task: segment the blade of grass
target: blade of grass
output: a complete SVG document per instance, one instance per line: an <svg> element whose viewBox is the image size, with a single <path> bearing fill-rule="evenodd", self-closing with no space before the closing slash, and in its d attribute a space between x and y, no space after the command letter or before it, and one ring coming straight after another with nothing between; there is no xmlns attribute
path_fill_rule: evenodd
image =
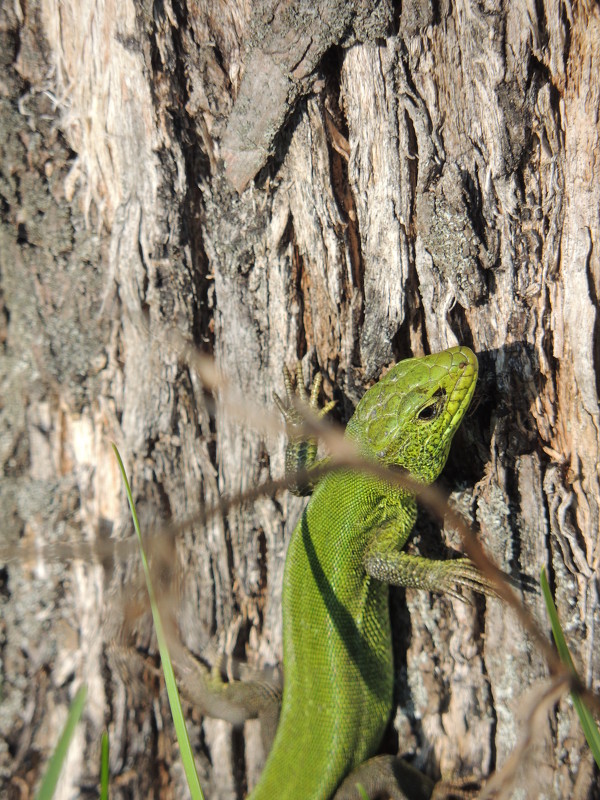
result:
<svg viewBox="0 0 600 800"><path fill-rule="evenodd" d="M559 655L564 664L577 676L576 670L571 657L552 596L544 567L540 575L540 582L553 633L554 638ZM592 714L577 693L571 692L574 707L578 715L586 739L598 767L600 768L600 732Z"/></svg>
<svg viewBox="0 0 600 800"><path fill-rule="evenodd" d="M68 716L64 727L53 754L49 762L40 788L36 796L36 800L49 800L53 796L68 749L85 704L88 689L84 683L77 692L70 706Z"/></svg>
<svg viewBox="0 0 600 800"><path fill-rule="evenodd" d="M108 732L104 731L102 735L101 744L101 760L100 783L100 800L108 800L109 776L109 741Z"/></svg>
<svg viewBox="0 0 600 800"><path fill-rule="evenodd" d="M143 545L139 523L130 487L122 460L116 446L112 444L119 466L125 487L130 508L139 544L142 563L148 591L161 659L162 667L172 715L180 750L182 761L192 800L204 800L197 773L188 733L186 728L172 665L160 613L151 581L150 571Z"/></svg>

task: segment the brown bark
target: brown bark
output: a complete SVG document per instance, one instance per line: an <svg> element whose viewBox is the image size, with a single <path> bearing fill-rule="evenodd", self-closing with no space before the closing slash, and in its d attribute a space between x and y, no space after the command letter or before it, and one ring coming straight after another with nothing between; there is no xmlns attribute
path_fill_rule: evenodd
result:
<svg viewBox="0 0 600 800"><path fill-rule="evenodd" d="M196 371L179 344L185 340L210 356L242 396L270 409L282 366L301 358L324 374L324 395L338 399L337 418L345 421L363 391L391 361L465 342L480 356L479 404L459 432L443 482L501 567L516 577L526 607L547 628L538 582L541 567L548 569L573 656L587 685L599 689L598 607L600 422L598 317L600 13L593 2L385 3L256 3L244 3L39 0L0 7L1 81L0 430L2 477L0 786L9 797L26 797L39 778L78 684L87 681L91 693L58 796L95 793L101 731L110 730L113 797L186 796L153 639L134 549L124 554L112 545L130 535L129 515L109 442L116 441L127 465L143 524L180 520L283 471L283 441L217 407L214 416ZM488 774L506 763L524 728L523 710L548 673L542 657L500 601L470 606L410 592L394 595L399 706L386 744L432 774ZM175 599L182 637L198 653L226 650L260 665L280 662L280 596L285 544L303 503L282 493L229 512L179 535L170 550L157 550L163 593ZM518 797L599 797L598 778L569 698L563 698L535 733L534 744L518 773ZM256 780L261 764L260 736L253 722L241 733L189 711L201 778L208 797L237 798ZM414 542L427 553L458 542L424 512Z"/></svg>

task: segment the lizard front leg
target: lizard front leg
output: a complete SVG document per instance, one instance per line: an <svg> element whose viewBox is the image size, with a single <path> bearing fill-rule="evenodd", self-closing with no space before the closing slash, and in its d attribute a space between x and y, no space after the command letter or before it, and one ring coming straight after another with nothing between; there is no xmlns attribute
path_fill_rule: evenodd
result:
<svg viewBox="0 0 600 800"><path fill-rule="evenodd" d="M303 425L305 418L301 410L302 405L320 419L326 416L335 405L335 401L329 402L319 410L318 399L323 377L319 372L315 375L309 396L306 391L302 362L297 362L295 388L291 373L285 366L283 371L285 390L285 403L275 392L274 399L287 424L288 432L288 443L286 448L285 467L286 478L292 476L296 473L309 470L317 464L317 456L318 444L315 438L307 437ZM292 485L289 489L298 496L311 495L315 482L309 479Z"/></svg>
<svg viewBox="0 0 600 800"><path fill-rule="evenodd" d="M408 554L401 549L404 543L398 534L398 523L394 520L390 520L377 529L365 550L363 562L366 573L382 582L407 588L414 588L444 593L461 600L465 599L457 588L466 588L496 598L496 594L490 582L468 558L462 558L446 560L436 560L421 556Z"/></svg>

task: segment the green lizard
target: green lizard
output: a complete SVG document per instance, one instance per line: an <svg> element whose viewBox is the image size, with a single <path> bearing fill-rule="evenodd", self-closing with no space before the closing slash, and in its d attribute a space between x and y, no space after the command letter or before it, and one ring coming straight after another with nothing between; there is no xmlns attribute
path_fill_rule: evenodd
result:
<svg viewBox="0 0 600 800"><path fill-rule="evenodd" d="M449 797L454 784L436 784L398 759L370 759L376 752L392 712L393 668L388 584L449 593L458 597L457 586L490 593L488 583L467 558L439 562L402 551L416 519L416 500L409 492L372 475L341 468L321 476L291 537L286 558L283 593L283 694L277 732L262 775L248 800L348 800L358 798L357 781L375 798L383 783L391 798ZM406 470L419 481L429 484L439 475L447 459L451 441L471 401L477 378L477 359L468 347L455 347L438 354L401 361L363 396L345 430L364 458ZM237 722L262 714L268 728L274 730L279 702L277 690L264 681L226 683L195 661L179 660L183 691L208 712ZM316 446L292 433L285 470L307 468L316 465ZM276 398L291 425L299 421L293 405L291 378L286 373L287 407ZM315 407L319 384L315 383L310 402Z"/></svg>

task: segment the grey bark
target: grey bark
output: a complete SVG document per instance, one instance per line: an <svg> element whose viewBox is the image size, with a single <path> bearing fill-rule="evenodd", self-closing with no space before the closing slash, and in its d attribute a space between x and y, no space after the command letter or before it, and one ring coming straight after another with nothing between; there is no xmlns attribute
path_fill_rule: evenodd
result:
<svg viewBox="0 0 600 800"><path fill-rule="evenodd" d="M40 0L0 7L1 58L0 455L2 462L0 792L22 797L37 784L78 685L88 683L89 699L57 795L67 798L95 793L101 731L110 730L113 797L181 797L185 792L126 506L110 442L120 445L144 526L183 519L283 471L283 439L217 405L215 414L183 341L208 354L242 397L270 409L283 364L301 359L324 374L324 396L338 399L337 418L345 420L366 387L394 360L464 342L480 357L479 403L457 437L443 483L501 567L517 579L524 605L547 627L538 581L541 566L548 569L573 656L587 685L599 689L598 604L600 437L598 331L600 17L597 4L581 2L332 3L259 3L249 19L247 3ZM499 601L467 605L409 592L393 595L399 698L387 747L432 775L487 775L507 762L525 728L528 706L548 674L542 656ZM258 666L278 666L281 653L280 597L285 546L303 503L284 493L212 518L150 548L161 588L187 645L206 657L223 649ZM505 796L528 798L599 797L598 777L568 696L535 725L533 744ZM237 799L257 780L263 757L255 723L240 732L187 709L206 796ZM423 513L414 538L419 549L438 555L458 537Z"/></svg>

